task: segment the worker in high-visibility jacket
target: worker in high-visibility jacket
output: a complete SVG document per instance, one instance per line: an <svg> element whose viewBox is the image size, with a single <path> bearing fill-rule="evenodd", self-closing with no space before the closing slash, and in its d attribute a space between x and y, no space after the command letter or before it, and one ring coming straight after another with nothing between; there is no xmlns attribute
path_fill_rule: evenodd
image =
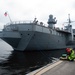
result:
<svg viewBox="0 0 75 75"><path fill-rule="evenodd" d="M66 48L67 55L67 59L71 61L74 61L75 57L75 53L73 49L71 48Z"/></svg>

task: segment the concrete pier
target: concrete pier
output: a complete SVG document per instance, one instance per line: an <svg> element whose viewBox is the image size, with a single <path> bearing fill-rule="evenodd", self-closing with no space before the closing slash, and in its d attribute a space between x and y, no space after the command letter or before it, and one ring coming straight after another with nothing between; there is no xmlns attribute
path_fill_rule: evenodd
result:
<svg viewBox="0 0 75 75"><path fill-rule="evenodd" d="M65 62L63 62L57 66L41 74L42 75L75 75L75 62L63 61Z"/></svg>
<svg viewBox="0 0 75 75"><path fill-rule="evenodd" d="M59 61L52 64L49 64L39 69L32 72L26 75L75 75L75 61L60 61L59 59Z"/></svg>

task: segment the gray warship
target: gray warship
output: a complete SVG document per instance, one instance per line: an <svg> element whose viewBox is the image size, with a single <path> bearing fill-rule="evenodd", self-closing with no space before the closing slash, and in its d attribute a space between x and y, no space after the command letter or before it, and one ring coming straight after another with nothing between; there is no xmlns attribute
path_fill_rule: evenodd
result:
<svg viewBox="0 0 75 75"><path fill-rule="evenodd" d="M4 26L3 30L0 32L0 38L6 42L10 45L11 45L14 50L24 51L27 50L31 50L29 51L34 50L39 50L37 51L42 50L49 50L58 49L62 49L68 47L75 47L75 29L72 29L71 21L72 22L70 19L70 15L69 14L68 22L67 26L63 29L56 28L55 25L57 22L56 18L54 17L52 16L54 15L49 15L49 18L47 24L48 22L48 26L47 27L42 23L44 22L38 22L38 20L36 18L32 21L27 21L19 22L21 21L17 22L12 22L5 25Z"/></svg>

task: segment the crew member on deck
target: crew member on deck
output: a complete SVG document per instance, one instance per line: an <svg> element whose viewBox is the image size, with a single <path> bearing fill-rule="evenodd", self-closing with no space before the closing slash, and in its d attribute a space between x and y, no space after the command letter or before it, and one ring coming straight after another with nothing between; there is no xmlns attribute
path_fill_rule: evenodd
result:
<svg viewBox="0 0 75 75"><path fill-rule="evenodd" d="M37 18L34 18L33 24L34 23L36 23L36 25L38 21Z"/></svg>

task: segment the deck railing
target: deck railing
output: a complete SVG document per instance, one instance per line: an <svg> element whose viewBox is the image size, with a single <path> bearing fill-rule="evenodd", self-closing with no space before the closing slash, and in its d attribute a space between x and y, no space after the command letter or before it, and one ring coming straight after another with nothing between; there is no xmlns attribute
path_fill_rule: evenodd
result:
<svg viewBox="0 0 75 75"><path fill-rule="evenodd" d="M27 21L13 21L9 23L5 24L7 25L14 24L19 24L30 23L35 23L32 21L25 20Z"/></svg>
<svg viewBox="0 0 75 75"><path fill-rule="evenodd" d="M9 23L8 22L5 26L13 25L20 24L31 24L43 26L47 26L42 22L33 21L31 20L32 21L27 20L25 21L13 21Z"/></svg>

